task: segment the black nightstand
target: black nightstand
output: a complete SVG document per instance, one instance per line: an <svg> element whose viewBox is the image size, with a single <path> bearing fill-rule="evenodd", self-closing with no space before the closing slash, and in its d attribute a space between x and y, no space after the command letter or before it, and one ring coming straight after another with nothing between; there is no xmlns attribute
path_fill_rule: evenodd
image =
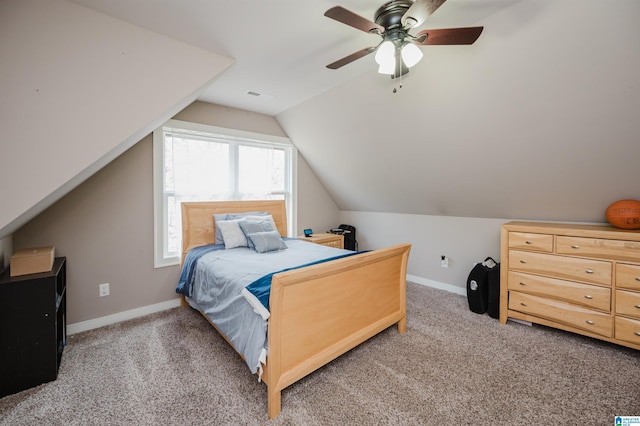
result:
<svg viewBox="0 0 640 426"><path fill-rule="evenodd" d="M8 267L0 276L0 397L27 389L56 379L66 341L66 257L57 257L54 262L52 270L47 272L11 277Z"/></svg>

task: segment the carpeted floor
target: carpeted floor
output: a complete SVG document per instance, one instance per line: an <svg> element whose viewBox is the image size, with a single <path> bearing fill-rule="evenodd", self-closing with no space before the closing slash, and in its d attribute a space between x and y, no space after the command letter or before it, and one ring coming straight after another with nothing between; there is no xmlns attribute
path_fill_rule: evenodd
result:
<svg viewBox="0 0 640 426"><path fill-rule="evenodd" d="M502 326L496 320L469 312L465 297L408 283L408 333L400 336L394 326L283 391L281 415L271 422L266 417L266 388L251 375L243 361L198 313L188 308L178 308L127 322L70 336L56 381L0 399L0 425L374 425L613 425L615 415L640 415L640 352L549 328L511 323Z"/></svg>

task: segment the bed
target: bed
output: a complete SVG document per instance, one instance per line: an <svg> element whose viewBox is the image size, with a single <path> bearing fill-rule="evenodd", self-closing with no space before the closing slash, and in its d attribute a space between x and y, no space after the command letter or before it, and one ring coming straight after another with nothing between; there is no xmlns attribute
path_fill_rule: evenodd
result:
<svg viewBox="0 0 640 426"><path fill-rule="evenodd" d="M336 250L336 259L307 266L277 270L270 276L270 293L268 297L268 317L265 321L265 344L268 354L262 358L260 377L267 387L267 414L271 420L281 412L281 391L285 388L392 325L397 324L398 333L406 333L406 271L410 247L408 243L383 249L344 255L346 251L327 247L322 249ZM270 215L280 235L287 236L286 204L281 200L261 201L189 202L182 204L182 260L183 266L193 248L203 249L216 243L216 227L214 218L233 213L263 212ZM246 362L247 357L237 348L238 344L223 332L214 315L207 314L196 301L183 295L183 305L189 305L199 310ZM316 244L293 239L284 239L290 246L301 245L310 248ZM259 317L260 313L253 309L252 315ZM222 250L215 253L230 252L234 250Z"/></svg>

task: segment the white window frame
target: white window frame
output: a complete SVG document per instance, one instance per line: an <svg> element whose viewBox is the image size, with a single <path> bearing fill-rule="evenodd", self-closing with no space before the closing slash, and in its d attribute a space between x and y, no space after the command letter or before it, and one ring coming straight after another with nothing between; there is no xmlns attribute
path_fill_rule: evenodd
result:
<svg viewBox="0 0 640 426"><path fill-rule="evenodd" d="M288 236L293 236L297 227L297 150L288 138L262 134L171 119L153 132L153 163L154 209L154 268L179 265L181 261L180 254L173 256L166 255L164 248L167 237L167 213L164 190L164 140L163 129L167 127L209 134L213 137L232 142L238 142L242 144L258 146L273 146L283 148L287 151L286 159L288 172L286 177L289 191L285 191L285 198L287 214L287 230ZM230 165L234 170L237 165L237 158L234 163Z"/></svg>

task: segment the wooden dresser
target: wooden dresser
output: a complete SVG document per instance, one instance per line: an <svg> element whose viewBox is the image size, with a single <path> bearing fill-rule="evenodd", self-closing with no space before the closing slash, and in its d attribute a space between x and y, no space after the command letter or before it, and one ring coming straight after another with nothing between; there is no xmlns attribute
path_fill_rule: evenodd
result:
<svg viewBox="0 0 640 426"><path fill-rule="evenodd" d="M500 323L505 324L508 318L519 319L584 335L640 350L640 231L629 231L603 225L583 225L529 222L510 222L501 227L501 264Z"/></svg>

